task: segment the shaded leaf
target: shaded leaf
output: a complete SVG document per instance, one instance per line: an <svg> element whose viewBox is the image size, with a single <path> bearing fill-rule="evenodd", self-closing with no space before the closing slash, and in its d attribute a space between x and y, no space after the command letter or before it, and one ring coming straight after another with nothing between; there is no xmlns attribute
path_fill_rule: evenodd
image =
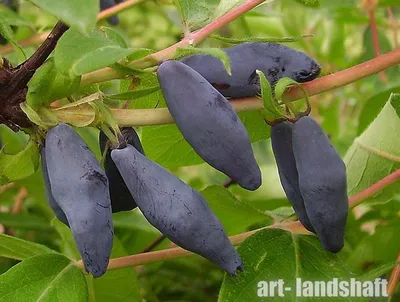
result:
<svg viewBox="0 0 400 302"><path fill-rule="evenodd" d="M120 35L114 30L103 26L100 30L96 29L90 32L87 36L83 35L76 31L70 30L63 35L59 41L55 50L55 62L57 67L61 72L70 74L71 77L81 75L110 65L130 55L134 50L127 47L126 43Z"/></svg>
<svg viewBox="0 0 400 302"><path fill-rule="evenodd" d="M184 27L186 32L190 31L192 29L196 29L201 26L205 24L209 19L210 12L207 7L207 3L203 0L198 0L194 1L190 0L174 0L174 2L178 8L182 19L182 23Z"/></svg>
<svg viewBox="0 0 400 302"><path fill-rule="evenodd" d="M6 154L2 149L0 152L0 182L8 182L24 178L30 175L34 174L38 166L39 156L39 152L37 144L31 139L26 146L24 150L14 155Z"/></svg>
<svg viewBox="0 0 400 302"><path fill-rule="evenodd" d="M389 174L400 166L399 162L389 157L400 158L400 141L397 136L400 131L400 120L390 101L388 101L380 113L360 137L356 139L346 154L344 160L347 167L347 174L348 192L349 196L354 195L367 188ZM398 191L400 185L395 183L374 196L372 202L386 202L392 198Z"/></svg>
<svg viewBox="0 0 400 302"><path fill-rule="evenodd" d="M258 223L264 222L271 220L269 216L257 210L250 204L235 198L229 191L222 187L214 185L216 186L210 186L205 189L201 193L207 201L212 210L222 223L228 235L232 235L247 231L249 227Z"/></svg>
<svg viewBox="0 0 400 302"><path fill-rule="evenodd" d="M111 301L116 302L122 302L129 301L136 302L142 301L139 292L140 288L136 274L135 269L136 268L129 267L120 269L107 271L101 278L94 279L89 275L86 277L92 279L93 286L93 290L91 293L96 302L107 302ZM111 254L111 258L123 257L127 255L120 241L114 236L113 247Z"/></svg>
<svg viewBox="0 0 400 302"><path fill-rule="evenodd" d="M175 124L173 125L165 125L159 126L143 127L142 134L142 143L147 156L159 164L167 168L174 168L182 166L193 165L203 163L203 161L200 157L186 141Z"/></svg>
<svg viewBox="0 0 400 302"><path fill-rule="evenodd" d="M97 21L96 17L99 11L99 4L98 0L85 0L85 5L82 5L82 0L65 0L61 1L47 0L29 0L33 3L38 6L43 10L48 12L68 25L73 29L77 30L86 35L95 25Z"/></svg>
<svg viewBox="0 0 400 302"><path fill-rule="evenodd" d="M0 276L0 301L9 302L31 302L35 301L62 302L66 301L77 302L86 302L88 298L87 288L84 276L82 272L71 260L60 254L51 253L32 257L16 265Z"/></svg>
<svg viewBox="0 0 400 302"><path fill-rule="evenodd" d="M181 47L177 49L175 53L174 58L179 58L195 54L207 54L217 58L222 62L228 74L231 75L230 58L226 52L219 48L205 48L185 47Z"/></svg>
<svg viewBox="0 0 400 302"><path fill-rule="evenodd" d="M51 228L47 220L39 216L34 215L30 214L20 213L13 214L13 213L0 213L0 221L4 226L9 227L16 229L23 229L33 231L49 231Z"/></svg>
<svg viewBox="0 0 400 302"><path fill-rule="evenodd" d="M232 302L237 301L244 301L248 302L257 301L268 301L273 297L268 297L262 298L258 297L259 282L283 279L285 288L291 288L284 291L284 299L275 295L275 299L283 301L296 301L301 300L296 297L296 278L301 278L306 280L330 281L334 278L341 280L348 281L350 277L354 277L342 260L336 255L326 251L322 248L320 243L315 236L293 234L287 231L276 229L266 229L258 232L247 239L239 246L238 251L242 258L245 268L237 277L225 276L218 299L219 302L226 301ZM348 298L335 297L335 301L348 301Z"/></svg>
<svg viewBox="0 0 400 302"><path fill-rule="evenodd" d="M115 94L105 95L105 97L114 100L133 100L146 96L155 92L159 90L161 88L158 86L154 87L143 89L129 90L129 91L121 93Z"/></svg>
<svg viewBox="0 0 400 302"><path fill-rule="evenodd" d="M37 111L41 105L47 105L53 101L70 95L78 90L80 82L80 77L61 74L56 68L54 58L50 58L37 70L31 79L28 84L28 90L26 98L28 104L33 109Z"/></svg>
<svg viewBox="0 0 400 302"><path fill-rule="evenodd" d="M0 256L3 257L15 259L19 260L23 260L37 255L49 253L53 252L52 250L43 245L23 240L19 238L6 235L0 233Z"/></svg>

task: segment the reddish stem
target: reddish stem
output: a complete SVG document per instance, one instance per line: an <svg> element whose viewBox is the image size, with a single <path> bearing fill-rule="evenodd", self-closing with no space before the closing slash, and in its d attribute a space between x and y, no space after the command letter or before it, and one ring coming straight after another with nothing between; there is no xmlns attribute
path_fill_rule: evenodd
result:
<svg viewBox="0 0 400 302"><path fill-rule="evenodd" d="M125 1L120 3L110 8L106 9L102 11L98 14L97 19L98 21L106 19L112 16L116 15L121 12L135 5L145 1L146 0L127 0Z"/></svg>
<svg viewBox="0 0 400 302"><path fill-rule="evenodd" d="M303 87L309 95L313 95L321 93L344 86L361 79L396 65L400 63L400 49L397 49L390 52L360 64L352 67L317 79L313 81L302 84ZM285 96L288 100L292 101L303 98L304 92L298 86L292 86L286 91Z"/></svg>
<svg viewBox="0 0 400 302"><path fill-rule="evenodd" d="M198 30L194 32L190 35L179 42L167 48L136 61L133 62L129 65L137 66L141 65L140 62L148 62L144 63L144 67L149 67L152 65L151 62L157 61L159 62L168 59L170 59L175 52L177 48L186 46L191 45L197 45L209 36L213 32L228 24L241 16L255 7L259 5L266 0L248 0L246 3L220 17L209 24Z"/></svg>
<svg viewBox="0 0 400 302"><path fill-rule="evenodd" d="M378 57L381 55L380 45L379 40L379 36L377 28L376 20L375 15L375 8L372 8L368 10L369 17L371 33L372 37L374 52L375 50L375 56ZM384 71L383 71L379 73L380 78L383 83L387 83L387 77Z"/></svg>
<svg viewBox="0 0 400 302"><path fill-rule="evenodd" d="M400 169L399 169L382 179L377 182L361 192L353 196L349 199L349 204L353 207L357 206L358 205L364 200L367 198L374 196L374 195L390 185L394 183L400 179Z"/></svg>

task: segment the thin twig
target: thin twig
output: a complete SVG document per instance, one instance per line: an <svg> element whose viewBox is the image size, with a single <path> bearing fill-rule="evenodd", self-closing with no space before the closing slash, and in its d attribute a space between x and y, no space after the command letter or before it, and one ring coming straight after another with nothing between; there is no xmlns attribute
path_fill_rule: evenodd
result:
<svg viewBox="0 0 400 302"><path fill-rule="evenodd" d="M106 9L102 11L98 14L97 19L99 21L103 20L118 14L123 11L143 2L148 1L146 0L129 0L122 2L110 8Z"/></svg>
<svg viewBox="0 0 400 302"><path fill-rule="evenodd" d="M372 59L360 64L326 76L317 79L303 84L302 85L307 92L309 96L321 93L344 86L351 83L377 73L400 63L400 49L396 49L376 58ZM298 86L292 86L286 91L284 97L291 101L299 99L303 97L303 92Z"/></svg>
<svg viewBox="0 0 400 302"><path fill-rule="evenodd" d="M179 42L167 48L130 63L128 66L130 67L142 69L154 66L160 62L172 58L178 48L190 45L197 45L205 39L212 33L217 30L233 21L247 12L265 1L266 0L249 0L235 9L220 17L204 27L194 32L190 35ZM87 74L82 76L81 85L83 86L88 85L93 83L97 83L119 78L121 74L111 68L107 67Z"/></svg>
<svg viewBox="0 0 400 302"><path fill-rule="evenodd" d="M23 205L24 200L27 198L28 194L28 192L26 188L24 187L22 187L14 198L14 201L13 206L11 212L12 214L16 214L21 212Z"/></svg>
<svg viewBox="0 0 400 302"><path fill-rule="evenodd" d="M162 234L163 235L158 236L149 246L142 250L142 253L146 253L151 251L167 238L166 236Z"/></svg>
<svg viewBox="0 0 400 302"><path fill-rule="evenodd" d="M193 253L184 249L178 247L176 248L171 248L158 251L149 252L117 258L111 259L108 266L108 270L111 270L128 267L132 267L151 263L160 261L171 260L188 256L193 255ZM238 245L246 239L255 233L261 230L269 228L274 228L287 230L295 233L302 234L311 234L300 226L302 225L297 222L292 222L283 224L279 223L263 228L232 236L229 237L229 238L233 245ZM77 262L79 266L83 268L82 259Z"/></svg>
<svg viewBox="0 0 400 302"><path fill-rule="evenodd" d="M378 33L375 15L375 7L368 9L369 20L370 22L370 27L372 38L373 46L375 53L375 57L379 57L381 54L379 39L379 35ZM385 72L382 70L379 74L380 78L383 83L387 83L387 77Z"/></svg>

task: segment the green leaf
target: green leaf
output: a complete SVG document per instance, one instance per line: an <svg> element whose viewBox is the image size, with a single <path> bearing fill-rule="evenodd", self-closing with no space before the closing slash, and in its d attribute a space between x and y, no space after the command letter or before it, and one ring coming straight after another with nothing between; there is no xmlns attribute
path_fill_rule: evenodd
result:
<svg viewBox="0 0 400 302"><path fill-rule="evenodd" d="M107 302L111 301L116 302L123 302L127 301L136 302L142 301L140 294L140 288L135 270L135 269L131 267L108 271L100 278L93 279L92 276L86 276L92 280L93 289L90 293L92 298L97 302ZM111 254L111 258L127 256L127 254L118 238L114 237L113 248Z"/></svg>
<svg viewBox="0 0 400 302"><path fill-rule="evenodd" d="M301 299L296 297L296 278L301 278L305 280L332 281L333 277L341 280L348 281L350 276L354 277L340 258L336 255L326 251L322 248L320 243L315 236L302 235L293 234L287 231L276 229L266 229L258 232L247 239L239 246L238 251L241 256L244 263L245 270L239 273L237 277L225 276L218 299L219 302L230 301L228 302L241 301L251 302L254 301L266 301L274 298L261 298L257 296L260 281L276 281L280 279L284 280L284 287L290 287L291 291L284 291L284 298L275 297L276 300L283 301L297 301ZM348 298L343 298L335 297L334 301L349 301Z"/></svg>
<svg viewBox="0 0 400 302"><path fill-rule="evenodd" d="M83 273L71 260L60 254L51 253L32 257L16 265L0 276L0 301L5 302L26 302L35 301L62 302L66 301L77 302L86 302L88 298L87 286Z"/></svg>
<svg viewBox="0 0 400 302"><path fill-rule="evenodd" d="M130 90L126 92L115 94L105 95L106 98L114 100L133 100L146 96L155 92L159 90L161 86L155 86L157 87L152 87L144 89Z"/></svg>
<svg viewBox="0 0 400 302"><path fill-rule="evenodd" d="M319 1L320 0L295 0L295 1L305 5L307 6L314 7L318 7L320 6Z"/></svg>
<svg viewBox="0 0 400 302"><path fill-rule="evenodd" d="M365 269L365 265L371 263L378 265L386 265L396 259L398 252L400 249L400 242L397 238L400 231L400 224L398 221L388 222L388 225L377 226L373 235L367 236L357 242L358 244L349 257L347 261L352 269L361 272ZM367 278L369 273L367 272Z"/></svg>
<svg viewBox="0 0 400 302"><path fill-rule="evenodd" d="M277 104L275 99L272 94L272 90L269 82L263 72L259 70L256 70L257 74L259 77L261 92L263 103L264 108L263 112L263 116L265 120L270 121L281 118L282 116L281 112L277 109L279 108Z"/></svg>
<svg viewBox="0 0 400 302"><path fill-rule="evenodd" d="M55 217L55 218L52 219L51 224L56 230L60 237L61 238L60 247L61 252L69 258L71 259L78 260L81 258L79 252L77 248L71 231L69 227L68 227Z"/></svg>
<svg viewBox="0 0 400 302"><path fill-rule="evenodd" d="M358 278L361 280L373 280L383 275L388 272L394 267L397 265L399 265L400 263L399 261L393 261L382 265L367 272L363 274Z"/></svg>
<svg viewBox="0 0 400 302"><path fill-rule="evenodd" d="M135 230L139 230L150 233L155 234L160 234L160 232L148 222L138 209L131 211L121 212L113 214L113 220L115 228L120 228L127 229L130 231Z"/></svg>
<svg viewBox="0 0 400 302"><path fill-rule="evenodd" d="M140 301L139 286L136 274L134 268L124 268L120 269L107 271L101 278L94 278L90 275L85 275L88 283L91 301L101 302L112 301L120 302L127 301ZM77 249L70 229L56 218L52 220L52 224L56 229L60 235L62 244L61 249L65 254L71 258L76 260L80 259L80 255ZM114 237L113 242L113 247L111 253L111 258L123 257L127 255L117 237ZM133 223L137 223L134 217L130 216ZM128 214L131 212L124 212L120 214Z"/></svg>
<svg viewBox="0 0 400 302"><path fill-rule="evenodd" d="M200 164L205 162L201 158L186 141L176 125L172 124L170 125L152 126L142 127L142 143L146 152L146 155L154 161L167 168L175 168L183 166L187 166ZM265 123L261 112L240 112L239 116L247 129L251 140L253 142L269 138L270 136L270 127Z"/></svg>
<svg viewBox="0 0 400 302"><path fill-rule="evenodd" d="M20 213L16 214L10 213L0 213L0 221L4 226L13 228L18 229L24 229L32 231L48 231L52 230L47 220L39 216L34 215L30 214Z"/></svg>
<svg viewBox="0 0 400 302"><path fill-rule="evenodd" d="M9 42L14 46L16 50L18 50L26 59L26 56L24 52L20 46L17 43L15 39L13 30L11 29L10 25L5 18L2 18L2 14L0 14L0 34Z"/></svg>
<svg viewBox="0 0 400 302"><path fill-rule="evenodd" d="M382 7L389 6L394 6L398 4L398 1L396 0L381 0L378 2L378 6L384 6Z"/></svg>
<svg viewBox="0 0 400 302"><path fill-rule="evenodd" d="M392 94L392 96L390 100L392 106L395 110L397 114L397 115L400 119L400 94Z"/></svg>
<svg viewBox="0 0 400 302"><path fill-rule="evenodd" d="M180 13L182 20L183 27L185 32L190 32L191 29L197 29L203 25L209 20L210 16L210 11L207 7L207 3L203 0L191 1L193 0L174 0L174 4L175 3Z"/></svg>
<svg viewBox="0 0 400 302"><path fill-rule="evenodd" d="M114 29L103 27L100 29L96 29L90 32L87 36L83 35L76 31L70 30L63 35L59 41L55 50L55 61L57 69L64 73L68 74L72 77L81 75L113 64L131 54L134 50L127 47L126 43L120 35Z"/></svg>
<svg viewBox="0 0 400 302"><path fill-rule="evenodd" d="M61 1L47 0L29 0L33 3L38 6L45 11L48 12L68 25L73 29L79 31L83 34L88 34L91 29L96 25L97 19L97 15L99 11L99 0L85 0L84 5L82 5L82 0L65 0Z"/></svg>
<svg viewBox="0 0 400 302"><path fill-rule="evenodd" d="M12 26L31 26L30 22L25 19L25 18L8 7L4 6L5 5L0 5L0 19L5 20L3 21Z"/></svg>
<svg viewBox="0 0 400 302"><path fill-rule="evenodd" d="M365 130L363 134L354 141L344 158L347 168L347 173L348 195L352 196L367 188L400 167L399 163L396 159L400 158L400 141L397 134L400 133L400 120L390 101L393 97L393 94L380 113L369 127ZM376 203L387 202L399 191L399 184L395 183L368 200Z"/></svg>
<svg viewBox="0 0 400 302"><path fill-rule="evenodd" d="M301 109L302 103L300 102L293 103L289 101L286 101L283 97L284 92L291 86L295 86L300 89L303 93L307 106L310 106L309 103L308 95L304 87L292 79L287 77L283 78L281 78L275 86L274 90L275 92L275 96L277 99L283 101L281 102L285 104L286 109L289 109L292 115L292 117L297 117L301 111ZM286 111L286 115L287 117L291 114Z"/></svg>
<svg viewBox="0 0 400 302"><path fill-rule="evenodd" d="M238 115L245 126L248 132L251 142L255 142L261 140L270 138L270 131L271 129L269 125L265 122L263 114L261 111L249 111L247 112L239 112Z"/></svg>
<svg viewBox="0 0 400 302"><path fill-rule="evenodd" d="M78 90L81 78L76 76L72 77L60 73L55 67L55 62L53 57L45 62L36 72L28 84L28 92L26 98L28 105L36 111L43 105L48 105L53 101L70 95Z"/></svg>
<svg viewBox="0 0 400 302"><path fill-rule="evenodd" d="M213 16L213 19L215 19L225 14L231 10L235 8L245 2L247 1L243 0L220 0L218 6L215 8ZM271 1L267 1L265 2L269 2Z"/></svg>
<svg viewBox="0 0 400 302"><path fill-rule="evenodd" d="M46 128L45 129L56 126L58 122L58 119L56 115L51 111L48 108L42 107L39 108L38 112L37 112L25 102L24 102L20 104L20 107L25 114L29 119L29 120L42 128Z"/></svg>
<svg viewBox="0 0 400 302"><path fill-rule="evenodd" d="M146 48L135 48L131 54L127 57L127 59L129 62L140 59L141 58L145 57L155 52L154 50Z"/></svg>
<svg viewBox="0 0 400 302"><path fill-rule="evenodd" d="M120 93L127 92L133 89L138 90L151 89L159 86L159 82L156 73L148 73L140 75L140 78L133 78L126 80L121 81ZM162 90L160 89L152 93L138 98L133 102L131 102L129 108L132 109L160 108L166 107L165 101Z"/></svg>
<svg viewBox="0 0 400 302"><path fill-rule="evenodd" d="M207 201L215 215L220 219L228 235L238 234L248 230L250 226L271 220L269 216L256 209L248 203L239 200L223 187L214 185L216 186L210 186L205 189L201 193Z"/></svg>
<svg viewBox="0 0 400 302"><path fill-rule="evenodd" d="M8 182L16 180L22 179L31 175L35 172L38 166L39 156L39 152L38 147L35 141L30 140L26 146L24 150L14 155L6 154L2 149L0 152L0 182Z"/></svg>
<svg viewBox="0 0 400 302"><path fill-rule="evenodd" d="M0 233L0 257L4 257L18 260L22 260L38 255L48 253L55 252L43 245L23 240L19 238L6 235Z"/></svg>
<svg viewBox="0 0 400 302"><path fill-rule="evenodd" d="M227 54L226 52L219 48L205 48L185 47L181 47L177 49L175 53L174 58L179 58L190 55L195 54L207 54L215 57L219 59L223 64L228 74L231 75L230 58Z"/></svg>
<svg viewBox="0 0 400 302"><path fill-rule="evenodd" d="M167 125L143 127L142 134L142 143L148 157L159 164L167 168L175 168L183 166L194 165L202 163L204 162L200 157L186 141L175 124L173 125Z"/></svg>
<svg viewBox="0 0 400 302"><path fill-rule="evenodd" d="M304 35L296 37L256 37L234 38L230 38L224 37L217 35L211 35L210 37L225 43L234 44L234 45L243 43L248 42L255 42L272 43L276 43L295 42L301 40L307 37L310 37L310 35Z"/></svg>
<svg viewBox="0 0 400 302"><path fill-rule="evenodd" d="M385 105L391 94L392 93L400 93L400 86L398 83L394 85L389 85L392 86L384 90L376 94L367 100L364 105L359 117L357 133L359 136L363 132L376 117Z"/></svg>

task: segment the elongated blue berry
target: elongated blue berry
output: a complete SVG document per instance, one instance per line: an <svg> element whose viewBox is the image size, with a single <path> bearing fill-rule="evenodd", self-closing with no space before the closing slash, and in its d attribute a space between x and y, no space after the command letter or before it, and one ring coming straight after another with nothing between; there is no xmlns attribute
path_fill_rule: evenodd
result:
<svg viewBox="0 0 400 302"><path fill-rule="evenodd" d="M244 188L255 191L261 184L261 173L254 156L249 137L246 129L231 105L224 96L220 93L198 73L183 63L176 61L166 61L159 66L158 76L167 106L179 129L187 141L200 156L211 166L224 173Z"/></svg>
<svg viewBox="0 0 400 302"><path fill-rule="evenodd" d="M183 248L198 254L212 261L230 274L235 274L238 269L242 269L242 261L229 240L219 220L213 213L200 193L187 185L178 178L144 156L132 146L128 145L122 149L115 149L111 152L111 156L122 176L138 206L149 222L164 234L172 241Z"/></svg>
<svg viewBox="0 0 400 302"><path fill-rule="evenodd" d="M233 47L222 49L226 52L230 59L232 75L228 74L225 68L220 60L210 55L202 54L198 54L186 57L180 61L198 72L226 97L237 98L241 97L254 96L260 93L260 87L256 70L262 71L268 79L272 86L276 84L278 80L284 77L288 77L298 82L306 82L314 79L320 74L320 66L315 60L304 53L280 44L274 43L247 42Z"/></svg>
<svg viewBox="0 0 400 302"><path fill-rule="evenodd" d="M99 163L86 144L76 132L69 125L61 124L48 131L46 138L45 157L52 196L56 202L65 214L84 264L86 270L95 277L99 277L106 272L113 243L113 230L111 206L107 178L101 168Z"/></svg>
<svg viewBox="0 0 400 302"><path fill-rule="evenodd" d="M294 210L300 221L309 231L314 232L313 227L309 220L299 186L298 174L295 160L292 147L292 124L288 122L283 122L271 127L271 138L272 146L278 169L280 180L287 197L294 209Z"/></svg>
<svg viewBox="0 0 400 302"><path fill-rule="evenodd" d="M309 219L324 248L332 252L337 252L341 250L344 244L344 235L347 216L349 207L348 202L346 178L346 168L344 162L331 144L328 137L318 124L310 117L302 117L294 124L292 134L293 152L295 157L299 180L299 185L307 213Z"/></svg>
<svg viewBox="0 0 400 302"><path fill-rule="evenodd" d="M114 163L111 158L111 148L108 148L106 155L104 164L106 175L108 179L109 183L109 188L111 201L112 211L114 213L122 211L128 211L133 209L137 207L136 203L129 191L123 179ZM124 127L126 128L121 128L121 132L125 138L125 142L133 146L140 152L144 155L144 151L139 138L135 130L129 127ZM101 152L104 152L107 144L109 144L109 141L106 135L101 130L99 140Z"/></svg>

